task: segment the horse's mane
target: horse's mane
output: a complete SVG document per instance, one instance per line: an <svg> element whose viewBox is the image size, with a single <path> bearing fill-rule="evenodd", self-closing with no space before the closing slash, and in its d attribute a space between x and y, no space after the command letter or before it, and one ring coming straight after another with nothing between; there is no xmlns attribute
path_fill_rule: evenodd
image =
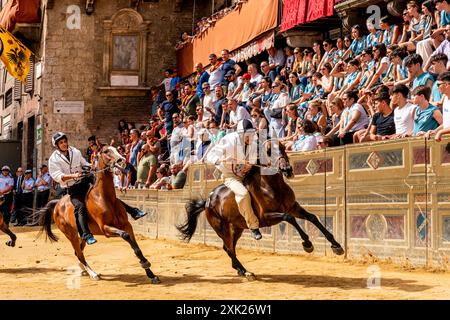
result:
<svg viewBox="0 0 450 320"><path fill-rule="evenodd" d="M260 167L258 166L253 165L252 167L244 177L243 180L243 184L245 185L249 185L252 181L252 179L259 175L260 175ZM259 163L259 158L257 163L258 165Z"/></svg>

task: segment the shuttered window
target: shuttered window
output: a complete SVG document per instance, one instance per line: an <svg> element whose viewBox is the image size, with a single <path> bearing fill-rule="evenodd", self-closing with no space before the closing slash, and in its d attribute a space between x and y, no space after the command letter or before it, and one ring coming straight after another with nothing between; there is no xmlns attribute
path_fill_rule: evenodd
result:
<svg viewBox="0 0 450 320"><path fill-rule="evenodd" d="M15 79L14 82L14 86L13 99L16 101L21 100L22 96L22 84L19 80Z"/></svg>
<svg viewBox="0 0 450 320"><path fill-rule="evenodd" d="M30 59L30 70L27 76L25 90L26 93L30 93L33 91L34 87L34 77L35 71L34 73L35 68L33 56L31 56Z"/></svg>
<svg viewBox="0 0 450 320"><path fill-rule="evenodd" d="M12 104L13 96L12 89L10 89L6 92L5 97L5 108L7 108Z"/></svg>

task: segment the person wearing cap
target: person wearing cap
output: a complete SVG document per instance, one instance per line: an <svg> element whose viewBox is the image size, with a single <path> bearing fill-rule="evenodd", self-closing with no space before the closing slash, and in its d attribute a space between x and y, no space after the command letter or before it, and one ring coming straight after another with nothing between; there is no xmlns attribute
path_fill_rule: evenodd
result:
<svg viewBox="0 0 450 320"><path fill-rule="evenodd" d="M35 185L37 189L37 194L36 205L37 209L39 209L43 207L47 204L49 198L50 190L50 189L52 185L52 179L49 173L48 172L48 167L46 164L42 164L40 171L40 173L37 178L36 181Z"/></svg>
<svg viewBox="0 0 450 320"><path fill-rule="evenodd" d="M14 179L11 175L9 166L5 165L1 168L0 181L0 203L2 199L4 201L0 206L0 213L3 217L3 221L7 226L9 224L11 211L11 207L13 200Z"/></svg>
<svg viewBox="0 0 450 320"><path fill-rule="evenodd" d="M258 141L256 132L250 120L244 119L238 123L237 131L225 135L215 146L211 148L206 157L207 162L214 164L222 173L224 179L224 183L235 195L235 199L239 209L240 214L244 217L248 227L251 231L253 238L257 240L261 240L262 236L259 230L259 221L254 212L251 203L251 197L247 189L243 183L243 178L247 172L251 169L252 164L256 164L257 160Z"/></svg>
<svg viewBox="0 0 450 320"><path fill-rule="evenodd" d="M239 89L241 89L241 90L238 96L234 95L234 98L238 98L236 99L245 103L249 100L249 98L251 91L250 85L251 81L251 75L248 73L244 73L241 78L242 81L240 85L239 84Z"/></svg>
<svg viewBox="0 0 450 320"><path fill-rule="evenodd" d="M33 177L32 176L32 170L28 168L25 172L25 176L22 185L23 194L22 195L23 207L28 208L33 208L34 193L35 185L35 181ZM22 221L22 226L27 219L25 216L24 218L25 221Z"/></svg>
<svg viewBox="0 0 450 320"><path fill-rule="evenodd" d="M240 84L237 78L237 76L234 70L230 70L225 76L225 80L227 81L227 98L231 98L238 95L240 91L241 90L236 90L239 88L239 84Z"/></svg>
<svg viewBox="0 0 450 320"><path fill-rule="evenodd" d="M81 151L69 145L67 137L63 132L56 132L52 138L52 144L56 149L49 158L48 166L50 175L54 181L60 184L61 188L65 189L64 191L70 195L70 199L74 207L75 216L77 220L81 237L89 245L93 244L97 242L89 230L87 218L87 212L85 202L86 195L93 181L92 175L88 176L83 176L84 167L89 169L90 165L82 156ZM136 220L146 215L146 213L136 208L132 208L120 200L117 200L122 202L127 212Z"/></svg>

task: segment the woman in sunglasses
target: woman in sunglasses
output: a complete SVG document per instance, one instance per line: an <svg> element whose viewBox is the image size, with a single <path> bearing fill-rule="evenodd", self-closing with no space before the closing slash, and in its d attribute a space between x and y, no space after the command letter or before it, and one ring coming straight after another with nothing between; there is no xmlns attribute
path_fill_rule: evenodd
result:
<svg viewBox="0 0 450 320"><path fill-rule="evenodd" d="M262 130L267 130L268 126L268 124L263 112L262 109L258 108L253 108L251 111L251 116L253 124L259 134L260 134L264 131ZM266 134L267 136L267 131Z"/></svg>

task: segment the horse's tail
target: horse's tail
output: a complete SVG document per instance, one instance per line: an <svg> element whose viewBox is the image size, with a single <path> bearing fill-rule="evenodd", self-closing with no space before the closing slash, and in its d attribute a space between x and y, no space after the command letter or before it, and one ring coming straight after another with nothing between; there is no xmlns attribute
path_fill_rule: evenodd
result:
<svg viewBox="0 0 450 320"><path fill-rule="evenodd" d="M206 205L206 201L197 199L198 200L191 200L186 204L187 220L184 224L176 226L181 234L181 239L189 242L196 230L198 217L203 210L204 212Z"/></svg>
<svg viewBox="0 0 450 320"><path fill-rule="evenodd" d="M37 214L39 218L39 224L42 225L42 228L39 234L39 235L43 233L45 230L47 237L51 242L56 241L54 242L58 241L58 239L53 233L51 229L52 215L54 209L56 205L59 201L59 199L54 199L56 200L49 201L46 206L37 211Z"/></svg>

